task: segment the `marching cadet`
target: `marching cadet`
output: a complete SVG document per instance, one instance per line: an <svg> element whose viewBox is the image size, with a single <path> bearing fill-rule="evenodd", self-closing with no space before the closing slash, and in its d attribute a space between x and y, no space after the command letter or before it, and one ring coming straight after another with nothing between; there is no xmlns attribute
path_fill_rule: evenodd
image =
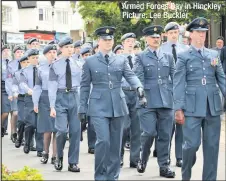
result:
<svg viewBox="0 0 226 181"><path fill-rule="evenodd" d="M198 150L201 143L201 129L202 127L203 161L203 167L202 180L216 180L217 174L219 144L221 124L220 116L223 110L220 97L220 90L226 99L226 93L225 76L217 52L204 47L204 43L206 38L206 33L208 30L208 22L204 17L199 17L195 19L187 26L186 30L190 31L191 45L189 49L178 54L175 74L174 75L173 87L174 91L174 99L175 119L177 123L182 124L183 134L183 140L182 155L183 159L182 170L182 180L190 180L192 168L196 161L196 153Z"/></svg>
<svg viewBox="0 0 226 181"><path fill-rule="evenodd" d="M37 69L36 79L35 86L33 90L32 98L34 106L34 112L38 113L37 126L37 131L38 133L42 133L44 137L43 141L44 149L42 156L41 163L45 164L48 162L49 154L49 149L52 138L53 148L51 162L53 165L56 159L56 138L55 119L52 117L50 117L50 106L48 96L48 88L49 72L51 63L54 61L57 55L57 49L56 45L52 44L49 44L44 48L43 53L46 58L48 62L47 64L40 65Z"/></svg>
<svg viewBox="0 0 226 181"><path fill-rule="evenodd" d="M35 85L35 81L37 68L39 53L40 52L36 49L28 49L30 50L26 51L28 59L30 65L23 69L21 73L20 82L19 86L25 91L24 104L25 104L24 111L25 131L24 129L25 135L25 144L23 149L24 153L28 154L30 150L31 145L32 137L35 133L36 146L37 152L37 156L40 157L42 156L43 146L43 135L37 132L37 113L34 112L33 107L32 96L33 92L33 88Z"/></svg>
<svg viewBox="0 0 226 181"><path fill-rule="evenodd" d="M68 129L69 129L69 140L68 167L68 171L75 172L80 172L80 169L78 165L79 159L80 137L81 130L80 129L80 122L77 116L77 111L79 94L80 78L81 74L79 69L76 65L71 57L74 50L73 41L70 37L66 37L59 42L59 46L62 53L62 57L56 61L52 63L50 69L48 87L48 92L50 92L49 97L50 106L51 110L50 115L55 118L55 127L57 130L56 138L57 150L57 158L54 165L56 170L62 170L63 166L63 151L65 146Z"/></svg>
<svg viewBox="0 0 226 181"><path fill-rule="evenodd" d="M40 48L40 44L39 39L35 38L30 38L27 42L27 48L30 49L35 49L39 50Z"/></svg>
<svg viewBox="0 0 226 181"><path fill-rule="evenodd" d="M8 73L6 81L9 86L8 92L8 99L10 100L11 110L11 139L14 144L17 138L17 132L16 128L18 112L17 103L17 99L14 99L13 97L12 90L12 86L14 74L17 70L19 70L21 65L20 64L19 59L23 56L24 52L23 47L16 45L13 50L14 55L15 59L16 60L9 61L8 66Z"/></svg>
<svg viewBox="0 0 226 181"><path fill-rule="evenodd" d="M29 64L28 60L27 55L23 55L19 60L20 64L20 68L16 71L13 78L12 89L12 94L14 99L17 99L18 115L17 128L17 139L15 143L15 147L18 148L22 145L23 141L24 131L25 124L24 117L24 105L25 107L24 101L25 93L23 89L19 86L20 79L20 75L22 70L23 69Z"/></svg>
<svg viewBox="0 0 226 181"><path fill-rule="evenodd" d="M95 41L93 44L93 52L92 53L93 55L97 53L98 51L98 43Z"/></svg>
<svg viewBox="0 0 226 181"><path fill-rule="evenodd" d="M85 47L80 50L80 55L81 53L82 57L83 60L89 56L93 55L92 54L91 49L90 47Z"/></svg>
<svg viewBox="0 0 226 181"><path fill-rule="evenodd" d="M122 77L125 77L130 84L131 87L138 90L138 96L142 99L140 104L145 105L146 101L143 92L142 85L129 66L127 60L124 56L112 54L112 49L114 41L113 36L115 29L116 28L107 26L96 29L95 34L100 37L98 38L99 52L87 58L83 67L82 79L80 87L80 103L78 116L82 122L86 120L86 116L90 116L91 121L94 125L97 138L95 146L95 174L94 176L95 180L117 180L120 172L120 158L123 128L123 124L125 117L128 113L128 109L126 104L125 95L122 90L121 85ZM91 82L93 87L90 94Z"/></svg>
<svg viewBox="0 0 226 181"><path fill-rule="evenodd" d="M2 55L2 61L1 65L2 71L1 90L2 94L1 96L2 100L1 117L1 137L4 137L5 132L4 123L8 117L9 113L11 109L10 105L10 101L9 101L7 92L9 92L9 88L10 86L6 84L8 82L5 82L7 78L7 74L8 66L10 55L10 47L7 45L3 45L1 49Z"/></svg>
<svg viewBox="0 0 226 181"><path fill-rule="evenodd" d="M129 112L129 113L124 122L124 126L122 142L121 151L121 166L125 163L123 162L124 152L124 147L129 134L130 136L130 167L133 168L137 168L137 164L139 160L140 150L140 123L137 115L136 102L137 102L136 89L132 88L128 82L123 78L122 85L122 89L125 95L127 105ZM133 33L125 33L121 38L122 43L124 50L123 49L123 54L128 61L130 68L133 69L134 62L135 56L133 52L133 50L135 43L136 39L136 35Z"/></svg>
<svg viewBox="0 0 226 181"><path fill-rule="evenodd" d="M74 52L72 56L73 59L75 60L79 59L80 56L80 52L82 44L81 40L79 40L75 42L74 45Z"/></svg>
<svg viewBox="0 0 226 181"><path fill-rule="evenodd" d="M135 41L134 49L134 53L135 55L141 52L142 51L141 48L141 43L139 41Z"/></svg>
<svg viewBox="0 0 226 181"><path fill-rule="evenodd" d="M123 46L122 45L118 45L114 47L116 48L113 49L113 53L118 54L122 54L123 52Z"/></svg>
<svg viewBox="0 0 226 181"><path fill-rule="evenodd" d="M158 135L157 144L157 156L158 164L160 168L160 176L168 178L174 178L175 174L169 167L167 163L168 158L169 154L169 149L170 137L172 129L173 121L173 99L172 88L169 83L169 76L173 81L174 67L174 62L173 57L169 54L165 53L159 49L160 43L160 35L163 30L161 26L155 25L157 26L150 26L143 29L144 36L148 46L145 50L136 56L134 68L135 73L144 85L145 94L147 97L147 107L140 110L139 117L140 119L142 132L141 137L141 141L142 149L137 169L139 173L144 173L145 171L150 153L150 149L153 143L155 136Z"/></svg>
<svg viewBox="0 0 226 181"><path fill-rule="evenodd" d="M185 45L181 44L178 42L179 34L179 24L175 22L170 22L165 26L164 31L166 32L165 34L167 37L167 42L163 43L160 48L161 48L163 52L173 55L175 63L177 62L177 54L181 52L186 50L187 48ZM174 122L173 125L172 133L171 137L171 141L172 143L172 138L175 131L175 147L176 165L177 167L181 167L182 165L182 145L183 139L182 126L179 124ZM170 155L169 153L169 163L171 162ZM171 142L170 144L170 151L171 149Z"/></svg>

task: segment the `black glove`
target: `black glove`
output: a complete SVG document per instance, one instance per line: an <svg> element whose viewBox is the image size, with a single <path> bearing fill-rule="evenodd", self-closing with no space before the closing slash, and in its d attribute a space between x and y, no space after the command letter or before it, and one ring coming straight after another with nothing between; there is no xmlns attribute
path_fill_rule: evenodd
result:
<svg viewBox="0 0 226 181"><path fill-rule="evenodd" d="M138 96L139 98L143 98L144 96L144 89L142 87L138 87L137 90Z"/></svg>
<svg viewBox="0 0 226 181"><path fill-rule="evenodd" d="M78 119L79 119L81 123L86 122L86 114L84 113L78 113Z"/></svg>

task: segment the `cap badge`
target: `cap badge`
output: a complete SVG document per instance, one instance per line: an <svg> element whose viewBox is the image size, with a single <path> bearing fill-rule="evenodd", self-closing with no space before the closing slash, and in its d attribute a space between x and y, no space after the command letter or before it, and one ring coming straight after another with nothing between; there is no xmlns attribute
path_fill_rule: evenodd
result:
<svg viewBox="0 0 226 181"><path fill-rule="evenodd" d="M155 26L154 31L157 31L157 28Z"/></svg>
<svg viewBox="0 0 226 181"><path fill-rule="evenodd" d="M202 20L201 19L199 24L202 25L204 24L204 21Z"/></svg>
<svg viewBox="0 0 226 181"><path fill-rule="evenodd" d="M106 33L109 33L111 31L108 29L106 29Z"/></svg>

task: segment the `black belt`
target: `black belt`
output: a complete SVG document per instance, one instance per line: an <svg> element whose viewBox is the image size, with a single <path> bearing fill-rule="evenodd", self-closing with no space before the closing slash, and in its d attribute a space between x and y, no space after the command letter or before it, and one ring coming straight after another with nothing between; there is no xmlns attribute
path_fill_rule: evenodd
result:
<svg viewBox="0 0 226 181"><path fill-rule="evenodd" d="M25 97L25 94L18 94L18 97Z"/></svg>
<svg viewBox="0 0 226 181"><path fill-rule="evenodd" d="M122 87L122 90L129 91L136 91L136 89L135 88L127 87Z"/></svg>
<svg viewBox="0 0 226 181"><path fill-rule="evenodd" d="M33 96L26 93L25 96L26 97L31 97Z"/></svg>
<svg viewBox="0 0 226 181"><path fill-rule="evenodd" d="M65 92L69 93L70 92L75 92L79 89L76 88L74 88L69 90L67 89L58 89L57 92Z"/></svg>

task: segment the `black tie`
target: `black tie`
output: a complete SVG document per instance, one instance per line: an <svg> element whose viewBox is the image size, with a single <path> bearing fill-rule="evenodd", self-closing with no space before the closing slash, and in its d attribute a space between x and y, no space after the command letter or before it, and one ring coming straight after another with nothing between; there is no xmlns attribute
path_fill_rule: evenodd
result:
<svg viewBox="0 0 226 181"><path fill-rule="evenodd" d="M36 67L33 67L33 88L35 85L36 73Z"/></svg>
<svg viewBox="0 0 226 181"><path fill-rule="evenodd" d="M70 60L68 59L66 59L67 64L66 65L66 87L68 91L72 88L72 82L71 75Z"/></svg>
<svg viewBox="0 0 226 181"><path fill-rule="evenodd" d="M156 51L153 51L153 53L158 59Z"/></svg>
<svg viewBox="0 0 226 181"><path fill-rule="evenodd" d="M6 60L6 66L8 66L8 64L9 60L7 58Z"/></svg>
<svg viewBox="0 0 226 181"><path fill-rule="evenodd" d="M130 67L132 69L133 68L132 57L130 54L127 58L128 58Z"/></svg>
<svg viewBox="0 0 226 181"><path fill-rule="evenodd" d="M22 69L21 68L20 62L18 60L18 70Z"/></svg>
<svg viewBox="0 0 226 181"><path fill-rule="evenodd" d="M177 45L173 44L172 45L172 53L176 64L177 60L177 57L176 50L175 46Z"/></svg>
<svg viewBox="0 0 226 181"><path fill-rule="evenodd" d="M109 58L108 60L109 56L107 53L105 56L105 60L108 65L109 63Z"/></svg>
<svg viewBox="0 0 226 181"><path fill-rule="evenodd" d="M201 56L202 56L201 50L199 49L198 51Z"/></svg>

